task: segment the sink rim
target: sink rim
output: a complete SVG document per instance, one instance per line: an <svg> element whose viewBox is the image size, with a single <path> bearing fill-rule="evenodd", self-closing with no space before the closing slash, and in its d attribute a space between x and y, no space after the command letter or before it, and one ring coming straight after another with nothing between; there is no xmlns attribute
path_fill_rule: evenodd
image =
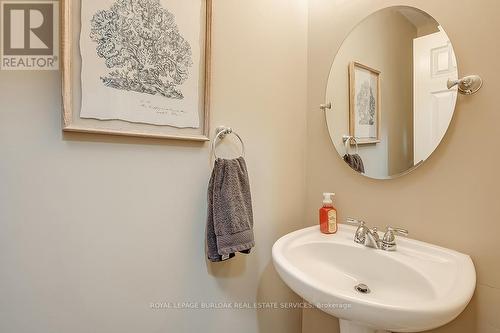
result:
<svg viewBox="0 0 500 333"><path fill-rule="evenodd" d="M338 233L334 235L325 235L320 233L318 226L297 230L282 237L274 244L272 251L273 262L281 278L298 294L306 300L314 304L323 303L319 299L329 298L330 303L345 304L352 304L356 307L377 312L410 313L420 316L434 314L443 318L438 324L426 325L417 326L420 330L431 329L444 325L458 316L465 308L474 294L476 283L476 272L470 256L450 249L408 238L398 238L398 252L386 252L374 249L365 249L369 251L378 251L374 254L388 256L404 265L402 261L397 259L403 259L405 254L418 254L438 260L452 260L460 270L453 274L454 279L450 281L451 285L450 289L444 293L436 293L436 297L429 300L419 301L415 305L410 302L406 305L387 302L365 298L361 295L346 295L344 289L335 289L335 282L332 280L332 288L327 290L323 289L315 283L313 275L301 270L297 264L287 258L282 251L294 241L303 241L303 244L315 242L335 242L344 245L344 241L348 238L350 243L345 244L354 247L363 247L353 242L353 237L356 227L340 224ZM323 311L343 319L351 319L348 312L343 312L336 309L322 309ZM434 287L437 285L430 280L432 275L425 275L421 276ZM419 274L423 273L410 265L406 266ZM392 330L405 331L402 327L396 325ZM308 294L313 294L317 297L307 297L305 290L309 290ZM362 281L369 285L369 281ZM412 327L409 331L417 327Z"/></svg>

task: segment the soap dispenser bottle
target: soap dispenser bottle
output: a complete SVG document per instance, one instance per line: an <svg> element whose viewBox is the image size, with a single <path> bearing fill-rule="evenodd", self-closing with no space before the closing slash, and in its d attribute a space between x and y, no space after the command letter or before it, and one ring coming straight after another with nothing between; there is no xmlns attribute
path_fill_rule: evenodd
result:
<svg viewBox="0 0 500 333"><path fill-rule="evenodd" d="M324 193L323 205L319 212L320 225L320 229L322 233L327 234L335 234L337 231L337 211L333 205L333 198L335 195L335 193Z"/></svg>

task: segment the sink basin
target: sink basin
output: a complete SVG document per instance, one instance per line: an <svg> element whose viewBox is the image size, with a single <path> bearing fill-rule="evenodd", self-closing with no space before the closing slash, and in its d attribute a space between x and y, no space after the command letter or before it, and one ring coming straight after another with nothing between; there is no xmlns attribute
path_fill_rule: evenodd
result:
<svg viewBox="0 0 500 333"><path fill-rule="evenodd" d="M322 234L318 227L311 227L291 233L281 238L274 244L272 252L274 266L285 283L300 296L320 309L340 319L341 323L341 332L376 332L376 330L385 330L393 332L419 332L436 328L446 324L454 319L465 309L475 291L476 277L475 268L469 256L447 249L407 238L398 237L398 247L396 252L389 252L370 248L354 243L353 238L356 228L340 224L338 233L333 235Z"/></svg>

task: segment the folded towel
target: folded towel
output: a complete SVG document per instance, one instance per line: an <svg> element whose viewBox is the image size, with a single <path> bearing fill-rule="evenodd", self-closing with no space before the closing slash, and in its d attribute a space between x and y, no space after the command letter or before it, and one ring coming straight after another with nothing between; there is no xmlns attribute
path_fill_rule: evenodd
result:
<svg viewBox="0 0 500 333"><path fill-rule="evenodd" d="M365 171L364 164L360 155L356 154L345 154L343 158L344 160L351 168L360 173L365 173Z"/></svg>
<svg viewBox="0 0 500 333"><path fill-rule="evenodd" d="M206 235L207 237L207 255L209 260L213 262L217 262L226 260L235 256L235 252L250 253L250 249L255 246L253 231L253 215L250 188L246 164L244 158L240 158L231 160L223 159L216 159L209 185L208 192L208 211Z"/></svg>

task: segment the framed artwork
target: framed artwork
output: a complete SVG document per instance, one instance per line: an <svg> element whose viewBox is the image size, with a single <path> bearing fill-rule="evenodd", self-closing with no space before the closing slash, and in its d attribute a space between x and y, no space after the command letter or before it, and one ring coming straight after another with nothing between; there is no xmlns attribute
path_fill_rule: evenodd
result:
<svg viewBox="0 0 500 333"><path fill-rule="evenodd" d="M62 29L63 131L203 141L207 141L209 133L211 18L212 0L62 0Z"/></svg>
<svg viewBox="0 0 500 333"><path fill-rule="evenodd" d="M350 131L350 135L355 137L359 144L375 144L381 142L381 86L380 77L381 73L377 70L357 62L351 62L349 66L350 102Z"/></svg>

